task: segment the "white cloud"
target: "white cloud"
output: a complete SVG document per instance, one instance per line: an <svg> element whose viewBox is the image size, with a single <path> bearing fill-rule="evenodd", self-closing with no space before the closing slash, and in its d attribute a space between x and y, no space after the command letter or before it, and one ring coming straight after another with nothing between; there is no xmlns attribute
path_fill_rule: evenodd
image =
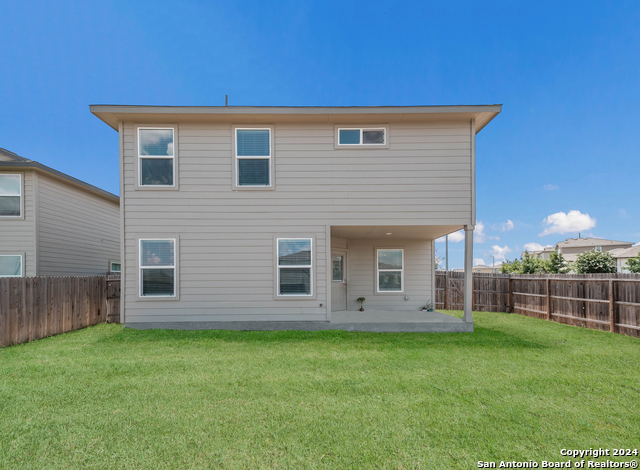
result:
<svg viewBox="0 0 640 470"><path fill-rule="evenodd" d="M514 224L509 218L505 223L494 224L490 225L492 230L507 232L505 231L510 231L514 229ZM499 240L499 237L495 236L497 237L489 237L489 239L494 239Z"/></svg>
<svg viewBox="0 0 640 470"><path fill-rule="evenodd" d="M473 261L473 266L484 265L485 265L485 261L483 259L479 258L475 258Z"/></svg>
<svg viewBox="0 0 640 470"><path fill-rule="evenodd" d="M627 213L626 209L622 208L620 209L618 209L618 215L622 218L626 218L628 217L628 213Z"/></svg>
<svg viewBox="0 0 640 470"><path fill-rule="evenodd" d="M498 260L502 260L506 259L506 255L510 252L513 251L507 246L501 247L497 245L493 245L492 248L491 253L494 257L494 258Z"/></svg>
<svg viewBox="0 0 640 470"><path fill-rule="evenodd" d="M551 214L542 221L547 224L547 228L538 236L544 236L554 233L563 234L572 232L585 231L595 227L596 223L596 219L591 218L588 214L583 214L577 210L572 210L568 214L561 212Z"/></svg>
<svg viewBox="0 0 640 470"><path fill-rule="evenodd" d="M557 185L548 184L544 186L544 190L551 191L551 190L555 190L559 189L559 186Z"/></svg>
<svg viewBox="0 0 640 470"><path fill-rule="evenodd" d="M526 243L524 246L524 251L532 252L536 251L540 251L542 250L546 247L550 247L552 245L546 245L544 246L540 244L533 242L531 243Z"/></svg>
<svg viewBox="0 0 640 470"><path fill-rule="evenodd" d="M459 230L461 231L454 232L448 235L449 241L450 242L456 243L464 240L465 236L464 234L464 230ZM438 243L444 243L445 241L445 236L444 236L434 240Z"/></svg>
<svg viewBox="0 0 640 470"><path fill-rule="evenodd" d="M486 236L484 232L484 225L481 221L477 221L474 232L474 242L479 243L484 243L486 238Z"/></svg>

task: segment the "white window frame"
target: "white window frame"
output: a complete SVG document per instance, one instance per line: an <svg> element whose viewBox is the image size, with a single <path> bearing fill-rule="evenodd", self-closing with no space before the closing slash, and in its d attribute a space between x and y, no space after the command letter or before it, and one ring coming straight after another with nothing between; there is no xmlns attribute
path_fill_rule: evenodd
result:
<svg viewBox="0 0 640 470"><path fill-rule="evenodd" d="M176 142L176 128L171 126L140 126L136 128L137 153L138 157L138 177L137 186L140 188L176 188ZM140 130L172 130L173 146L173 153L171 156L163 155L155 156L157 155L140 155ZM142 159L172 159L172 169L173 173L172 177L173 185L151 185L142 183Z"/></svg>
<svg viewBox="0 0 640 470"><path fill-rule="evenodd" d="M602 252L602 246L595 246L594 250L597 252Z"/></svg>
<svg viewBox="0 0 640 470"><path fill-rule="evenodd" d="M337 146L342 147L388 147L388 126L374 126L372 127L337 127L336 144ZM340 130L360 130L360 143L356 144L344 144L340 143ZM364 143L363 137L364 131L383 131L384 137L383 143Z"/></svg>
<svg viewBox="0 0 640 470"><path fill-rule="evenodd" d="M390 294L403 293L405 285L405 278L404 273L405 267L404 250L403 248L385 247L376 248L376 258L375 262L376 270L376 278L375 282L376 286L376 293L381 294ZM402 254L402 269L393 268L395 269L379 269L379 251L388 251L390 250L400 250ZM382 272L396 272L401 271L401 290L397 291L392 291L386 290L384 291L380 290L379 280L380 282L379 273Z"/></svg>
<svg viewBox="0 0 640 470"><path fill-rule="evenodd" d="M139 281L139 298L146 299L176 299L178 296L178 285L177 254L178 247L177 238L140 238L138 242L138 265L139 267L138 271ZM174 269L174 284L173 295L143 295L143 269ZM173 266L164 265L160 266L155 265L151 266L142 266L142 241L172 241L174 249L174 259Z"/></svg>
<svg viewBox="0 0 640 470"><path fill-rule="evenodd" d="M272 158L273 154L273 127L246 127L234 126L233 130L234 136L234 168L235 178L234 185L235 189L240 189L244 188L251 189L260 189L265 188L269 189L273 188L273 162ZM238 143L237 132L240 130L265 130L269 132L269 156L238 156ZM269 185L239 185L239 159L261 159L268 160L269 164Z"/></svg>
<svg viewBox="0 0 640 470"><path fill-rule="evenodd" d="M23 193L24 192L23 187L23 178L21 173L7 173L1 172L0 176L18 176L19 180L20 188L20 194L12 194L0 195L0 197L14 197L19 196L20 200L19 204L20 214L18 215L0 215L0 218L15 219L23 219L23 202L24 198Z"/></svg>
<svg viewBox="0 0 640 470"><path fill-rule="evenodd" d="M20 259L20 274L18 275L4 275L0 274L0 278L20 277L24 277L24 256L21 254L7 254L3 255L0 255L0 257L19 257Z"/></svg>
<svg viewBox="0 0 640 470"><path fill-rule="evenodd" d="M306 298L310 298L314 296L314 271L313 267L314 251L314 239L310 237L278 237L276 240L276 269L277 273L276 286L276 294L278 298L289 297L294 297L298 298L302 297ZM279 266L279 240L308 240L310 243L310 265L295 265ZM280 269L291 269L294 268L310 268L310 294L280 294Z"/></svg>
<svg viewBox="0 0 640 470"><path fill-rule="evenodd" d="M122 268L122 263L119 261L110 261L109 264L109 272L116 272L120 273ZM119 264L120 266L120 270L117 271L113 270L113 265L115 264ZM175 259L175 255L174 253L174 257Z"/></svg>

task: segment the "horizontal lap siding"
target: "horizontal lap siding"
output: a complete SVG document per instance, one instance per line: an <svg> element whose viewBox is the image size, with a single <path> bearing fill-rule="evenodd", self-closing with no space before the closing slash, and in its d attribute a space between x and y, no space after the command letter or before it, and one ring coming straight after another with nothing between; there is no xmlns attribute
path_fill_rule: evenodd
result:
<svg viewBox="0 0 640 470"><path fill-rule="evenodd" d="M14 174L19 173L24 175L23 199L24 219L18 219L0 218L0 254L5 255L24 255L23 275L28 276L36 276L35 212L34 171L8 171L2 171L0 174L4 174L9 173Z"/></svg>
<svg viewBox="0 0 640 470"><path fill-rule="evenodd" d="M39 263L39 275L48 276L75 275L93 275L104 274L109 268L109 261L120 261L119 228L119 209L118 205L87 192L49 177L39 175L38 199Z"/></svg>
<svg viewBox="0 0 640 470"><path fill-rule="evenodd" d="M312 319L326 314L326 225L447 225L469 223L471 211L471 144L470 123L390 124L390 149L334 150L334 124L276 124L274 136L274 163L275 191L232 191L232 156L231 125L203 123L180 123L178 135L178 190L134 190L137 166L133 123L125 123L123 139L124 162L125 266L124 294L126 322L186 319L220 320L229 315L238 320L252 318L287 319ZM273 235L293 237L311 235L316 236L315 299L275 300ZM137 240L148 237L167 237L179 234L179 301L139 300ZM415 302L421 303L430 293L430 274L411 275L421 287L416 287ZM415 261L431 263L430 241L419 250ZM392 308L393 300L389 297L380 301L380 307Z"/></svg>
<svg viewBox="0 0 640 470"><path fill-rule="evenodd" d="M360 304L355 300L360 297L365 297L364 310L418 310L432 299L432 274L433 258L431 246L431 241L403 239L393 240L366 239L364 240L349 240L347 260L348 266L348 278L347 282L348 294L347 310L359 310ZM382 294L376 292L376 248L404 248L404 293L386 293ZM409 296L409 301L405 300L405 296Z"/></svg>

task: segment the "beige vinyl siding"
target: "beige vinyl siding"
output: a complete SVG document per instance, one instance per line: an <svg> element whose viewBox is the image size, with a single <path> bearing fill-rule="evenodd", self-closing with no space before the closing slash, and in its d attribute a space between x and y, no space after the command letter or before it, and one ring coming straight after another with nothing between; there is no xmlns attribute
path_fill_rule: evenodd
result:
<svg viewBox="0 0 640 470"><path fill-rule="evenodd" d="M38 192L39 274L47 276L68 275L95 275L105 273L109 267L109 261L116 261L120 260L119 229L119 205L57 179L40 174L38 178L39 183Z"/></svg>
<svg viewBox="0 0 640 470"><path fill-rule="evenodd" d="M34 171L29 171L3 169L0 173L7 174L23 174L23 198L22 205L24 212L24 218L4 218L0 217L0 254L5 255L21 255L24 257L23 262L23 274L28 277L37 275L36 266L36 241L35 232L36 228L35 215L35 198Z"/></svg>
<svg viewBox="0 0 640 470"><path fill-rule="evenodd" d="M269 319L274 320L325 320L327 312L326 225L469 225L471 218L471 122L389 124L389 149L334 149L334 122L316 124L276 123L274 133L273 173L276 191L232 191L233 148L231 123L180 123L178 129L179 191L135 191L135 172L134 123L124 123L123 162L125 239L124 294L126 322L151 321L196 321ZM179 300L159 300L139 299L137 245L139 238L165 237L179 234ZM275 235L282 237L315 237L314 256L315 299L274 300L274 264L273 239ZM431 279L421 277L419 282L426 288L414 302L430 295ZM431 263L429 241L417 254ZM393 307L390 296L379 305ZM268 121L257 125L272 125Z"/></svg>
<svg viewBox="0 0 640 470"><path fill-rule="evenodd" d="M347 258L348 267L347 289L347 310L359 310L360 306L356 299L360 297L365 297L364 309L369 310L395 311L406 310L419 310L428 300L432 300L432 274L431 267L433 263L432 244L430 240L397 239L393 240L375 239L351 239L348 244L349 248ZM385 292L381 293L376 292L376 249L385 247L404 249L404 291L396 293ZM409 296L409 301L405 300L405 296Z"/></svg>

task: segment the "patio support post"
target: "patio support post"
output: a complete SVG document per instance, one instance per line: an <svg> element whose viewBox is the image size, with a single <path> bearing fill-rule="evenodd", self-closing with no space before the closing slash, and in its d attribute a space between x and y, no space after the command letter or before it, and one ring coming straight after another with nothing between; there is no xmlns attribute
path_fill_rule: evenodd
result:
<svg viewBox="0 0 640 470"><path fill-rule="evenodd" d="M473 323L472 312L473 290L472 268L473 258L473 235L474 225L468 225L464 227L465 233L465 245L464 268L464 316L463 318L464 322Z"/></svg>

